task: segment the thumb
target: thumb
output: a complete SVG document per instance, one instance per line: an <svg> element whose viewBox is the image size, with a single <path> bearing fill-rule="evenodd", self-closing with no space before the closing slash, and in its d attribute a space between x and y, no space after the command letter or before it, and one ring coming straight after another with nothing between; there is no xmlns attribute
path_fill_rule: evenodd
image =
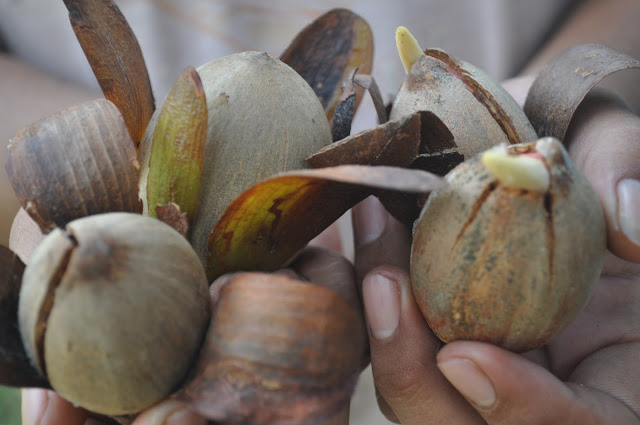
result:
<svg viewBox="0 0 640 425"><path fill-rule="evenodd" d="M382 412L389 418L405 425L433 423L451 423L466 425L483 423L478 415L458 392L447 381L437 368L436 355L442 344L429 329L414 299L408 275L405 271L394 267L382 266L374 269L365 276L363 283L363 297L369 334L372 372L380 397L379 402Z"/></svg>
<svg viewBox="0 0 640 425"><path fill-rule="evenodd" d="M522 425L589 424L600 424L637 425L637 419L634 414L615 398L588 386L561 382L547 370L521 356L485 343L466 341L449 343L438 353L437 360L438 368L449 381L469 402L485 420L490 425L504 425L517 423Z"/></svg>
<svg viewBox="0 0 640 425"><path fill-rule="evenodd" d="M640 263L640 117L631 112L613 95L602 91L593 91L582 103L576 112L569 128L565 141L576 167L582 170L591 183L599 197L604 209L607 225L608 248L618 257Z"/></svg>

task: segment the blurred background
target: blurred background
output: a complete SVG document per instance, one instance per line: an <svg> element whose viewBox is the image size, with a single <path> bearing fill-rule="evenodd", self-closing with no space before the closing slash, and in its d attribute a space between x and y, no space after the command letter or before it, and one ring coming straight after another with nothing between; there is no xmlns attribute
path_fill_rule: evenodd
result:
<svg viewBox="0 0 640 425"><path fill-rule="evenodd" d="M20 404L20 393L17 389L0 386L0 425L21 425Z"/></svg>
<svg viewBox="0 0 640 425"><path fill-rule="evenodd" d="M164 97L181 71L188 65L196 66L224 55L245 50L259 50L278 56L301 29L322 13L336 7L349 8L365 18L373 29L375 44L374 75L385 96L389 97L400 87L405 74L396 53L394 31L397 26L406 25L424 47L439 47L483 69L499 81L517 73L564 13L571 0L541 0L534 2L523 0L403 0L387 1L355 0L306 2L291 0L280 0L267 3L256 0L116 0L138 38L148 66L157 102ZM102 96L72 31L62 1L28 0L0 0L0 135L3 145L21 128L56 111L82 101ZM374 425L388 423L377 410L370 368L362 376L353 402L351 423ZM0 244L8 245L10 225L19 207L2 166L0 170ZM16 425L20 423L20 398L18 390L0 387L0 425ZM354 132L375 125L375 114L369 99L365 97L353 128ZM0 161L4 165L6 149L0 150Z"/></svg>

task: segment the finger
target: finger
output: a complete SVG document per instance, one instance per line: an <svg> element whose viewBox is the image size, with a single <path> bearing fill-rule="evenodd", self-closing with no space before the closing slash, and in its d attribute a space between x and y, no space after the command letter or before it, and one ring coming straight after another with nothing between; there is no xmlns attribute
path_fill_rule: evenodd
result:
<svg viewBox="0 0 640 425"><path fill-rule="evenodd" d="M375 386L375 394L377 403L380 411L385 417L385 418L391 422L397 423L401 423L393 410L388 403L380 393L379 389Z"/></svg>
<svg viewBox="0 0 640 425"><path fill-rule="evenodd" d="M354 265L356 272L356 282L360 285L364 277L370 270L382 265L394 266L408 271L410 255L411 234L409 229L389 214L377 198L371 196L352 208L353 220L355 255Z"/></svg>
<svg viewBox="0 0 640 425"><path fill-rule="evenodd" d="M87 413L82 409L73 407L73 405L52 391L41 389L24 389L22 392L22 421L23 425L84 425L87 418Z"/></svg>
<svg viewBox="0 0 640 425"><path fill-rule="evenodd" d="M608 247L615 255L631 261L640 262L640 118L629 110L617 99L607 92L593 91L583 102L578 109L571 123L565 141L576 166L582 170L589 180L600 198L603 205L607 224Z"/></svg>
<svg viewBox="0 0 640 425"><path fill-rule="evenodd" d="M474 425L483 423L479 416L439 371L436 364L436 356L441 344L427 326L414 300L407 273L397 268L389 267L379 267L367 274L363 282L363 297L370 341L372 372L379 392L401 424L450 423L465 425Z"/></svg>
<svg viewBox="0 0 640 425"><path fill-rule="evenodd" d="M438 367L447 378L481 415L489 425L504 425L517 423L523 425L548 425L601 424L638 425L638 419L631 410L615 398L588 385L564 384L545 369L516 354L501 349L492 345L478 342L461 341L451 343L444 347L437 356Z"/></svg>
<svg viewBox="0 0 640 425"><path fill-rule="evenodd" d="M166 400L146 410L136 418L132 425L207 425L207 420L193 412L184 404L174 400Z"/></svg>
<svg viewBox="0 0 640 425"><path fill-rule="evenodd" d="M353 250L352 229L352 225L350 212L347 212L335 222L312 240L308 245L315 246L322 246L333 250L339 253L351 261L353 261Z"/></svg>
<svg viewBox="0 0 640 425"><path fill-rule="evenodd" d="M337 221L330 225L330 226L317 236L309 242L309 245L314 246L320 246L332 249L338 252L342 252L342 241L340 235L340 229Z"/></svg>

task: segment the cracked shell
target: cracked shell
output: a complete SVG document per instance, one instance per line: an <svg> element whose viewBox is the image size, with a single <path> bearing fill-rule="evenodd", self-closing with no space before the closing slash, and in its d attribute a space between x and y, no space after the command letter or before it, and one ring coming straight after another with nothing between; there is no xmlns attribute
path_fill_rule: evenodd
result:
<svg viewBox="0 0 640 425"><path fill-rule="evenodd" d="M514 144L534 141L538 138L526 116L515 100L508 94L504 88L494 81L482 70L465 61L456 58L439 49L425 49L424 55L415 60L394 100L389 119L393 121L418 111L428 111L433 113L446 124L453 135L457 152L468 159L482 151L502 143Z"/></svg>
<svg viewBox="0 0 640 425"><path fill-rule="evenodd" d="M180 385L196 355L209 323L210 311L207 281L202 267L195 253L185 239L167 225L157 220L131 213L110 213L91 216L70 222L64 231L58 228L52 231L35 251L24 273L18 308L18 319L25 348L32 361L60 395L75 404L95 412L110 415L120 415L136 413L166 397Z"/></svg>
<svg viewBox="0 0 640 425"><path fill-rule="evenodd" d="M599 277L605 251L605 227L602 209L595 193L584 176L570 164L565 151L556 139L546 138L533 143L504 147L509 155L527 155L541 160L549 173L549 188L541 191L523 189L505 184L488 171L479 155L459 165L446 176L449 186L430 195L415 226L411 257L411 279L416 300L429 325L438 337L445 342L456 340L475 340L489 342L514 351L526 351L543 345L568 325L585 305Z"/></svg>

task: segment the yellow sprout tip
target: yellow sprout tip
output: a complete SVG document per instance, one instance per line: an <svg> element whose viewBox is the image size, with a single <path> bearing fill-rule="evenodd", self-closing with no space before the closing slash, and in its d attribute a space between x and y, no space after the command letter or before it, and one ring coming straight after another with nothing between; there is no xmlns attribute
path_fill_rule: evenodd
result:
<svg viewBox="0 0 640 425"><path fill-rule="evenodd" d="M406 27L401 26L396 29L395 36L396 44L400 58L406 72L409 73L410 69L414 62L424 55L424 51L420 47L417 41Z"/></svg>
<svg viewBox="0 0 640 425"><path fill-rule="evenodd" d="M503 148L495 148L484 152L481 157L481 161L491 174L503 185L509 187L539 192L544 192L548 190L550 182L549 172L543 160L525 155L511 155Z"/></svg>

